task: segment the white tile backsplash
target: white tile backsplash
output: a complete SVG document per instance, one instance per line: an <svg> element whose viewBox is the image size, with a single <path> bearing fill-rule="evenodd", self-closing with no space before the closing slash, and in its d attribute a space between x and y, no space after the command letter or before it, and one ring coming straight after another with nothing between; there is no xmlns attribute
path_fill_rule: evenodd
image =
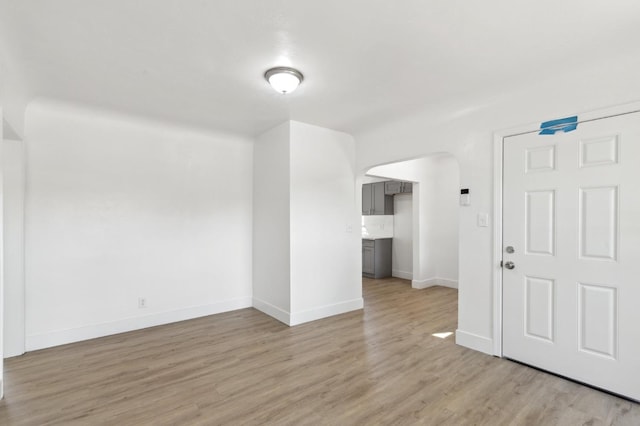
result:
<svg viewBox="0 0 640 426"><path fill-rule="evenodd" d="M393 238L393 231L394 215L368 215L366 216L362 216L362 238Z"/></svg>

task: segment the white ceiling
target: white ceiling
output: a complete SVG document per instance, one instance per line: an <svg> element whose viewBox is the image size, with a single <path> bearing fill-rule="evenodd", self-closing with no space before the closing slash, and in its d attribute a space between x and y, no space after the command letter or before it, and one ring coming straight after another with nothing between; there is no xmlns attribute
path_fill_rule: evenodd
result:
<svg viewBox="0 0 640 426"><path fill-rule="evenodd" d="M292 119L354 133L381 122L445 102L506 92L554 74L624 53L637 54L640 37L640 0L496 0L480 1L458 0L175 0L0 0L0 35L8 55L23 72L30 97L46 96L87 103L151 117L250 135L257 134L285 120ZM264 70L279 65L295 66L306 76L298 91L284 97L273 91L263 79Z"/></svg>

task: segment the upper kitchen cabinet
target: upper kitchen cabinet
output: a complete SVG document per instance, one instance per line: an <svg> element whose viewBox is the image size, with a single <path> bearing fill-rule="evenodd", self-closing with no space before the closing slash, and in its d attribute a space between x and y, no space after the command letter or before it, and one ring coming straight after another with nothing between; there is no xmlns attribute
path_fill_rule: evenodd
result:
<svg viewBox="0 0 640 426"><path fill-rule="evenodd" d="M396 181L384 181L385 187L385 195L392 195L404 193L412 193L412 182Z"/></svg>
<svg viewBox="0 0 640 426"><path fill-rule="evenodd" d="M393 206L393 196L385 194L385 182L375 182L377 183L363 184L362 191L362 215L394 215Z"/></svg>

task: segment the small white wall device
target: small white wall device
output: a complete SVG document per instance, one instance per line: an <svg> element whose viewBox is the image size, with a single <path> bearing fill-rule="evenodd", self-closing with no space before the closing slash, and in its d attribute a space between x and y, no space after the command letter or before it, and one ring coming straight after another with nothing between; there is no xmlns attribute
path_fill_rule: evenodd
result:
<svg viewBox="0 0 640 426"><path fill-rule="evenodd" d="M460 190L460 205L462 206L466 206L470 205L470 196L468 187Z"/></svg>

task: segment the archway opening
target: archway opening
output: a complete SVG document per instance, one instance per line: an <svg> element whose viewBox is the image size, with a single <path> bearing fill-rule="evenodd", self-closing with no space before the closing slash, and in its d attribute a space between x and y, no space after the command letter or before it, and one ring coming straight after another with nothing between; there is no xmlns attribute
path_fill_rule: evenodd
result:
<svg viewBox="0 0 640 426"><path fill-rule="evenodd" d="M363 292L367 304L367 286L396 286L420 290L435 287L444 287L457 290L449 293L455 295L455 305L457 309L457 297L459 262L460 169L457 159L450 153L436 153L419 158L375 166L367 170L359 179L362 184ZM433 335L442 338L451 338L457 324L452 324L449 329L437 330ZM382 208L370 204L380 204L380 186L385 186L384 203L393 205ZM380 267L376 262L386 262L389 266ZM374 185L378 191L373 191Z"/></svg>

